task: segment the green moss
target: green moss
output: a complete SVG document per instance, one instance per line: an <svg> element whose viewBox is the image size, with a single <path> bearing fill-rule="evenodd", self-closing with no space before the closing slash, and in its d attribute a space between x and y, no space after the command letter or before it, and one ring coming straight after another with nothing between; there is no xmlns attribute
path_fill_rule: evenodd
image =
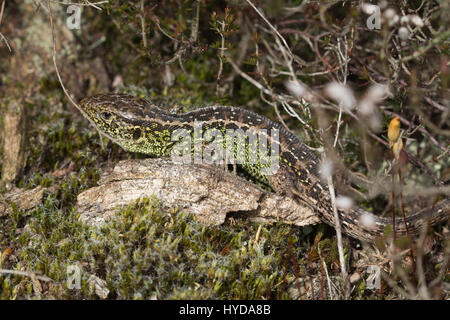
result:
<svg viewBox="0 0 450 320"><path fill-rule="evenodd" d="M21 263L16 265L16 269L22 268L47 275L63 288L62 293L50 292L60 298L95 298L86 283L91 273L105 280L110 291L109 298L146 299L156 295L157 299L178 298L192 298L245 299L274 298L283 296L281 283L286 276L283 264L286 235L290 231L288 226L279 225L263 227L257 244L253 243L258 225L241 222L233 226L207 227L198 223L189 215L176 212L162 212L156 199L145 199L119 211L113 219L100 227L89 227L78 221L76 212L65 213L58 209L56 199L48 199L44 206L34 210L31 218L23 232L16 229L17 235L14 239L21 247L20 253ZM19 297L30 297L28 291L18 286L23 277L1 276L0 280L3 284L2 294L10 297L15 288ZM71 265L81 266L81 290L69 290L66 285L67 268ZM24 279L26 285L32 280Z"/></svg>

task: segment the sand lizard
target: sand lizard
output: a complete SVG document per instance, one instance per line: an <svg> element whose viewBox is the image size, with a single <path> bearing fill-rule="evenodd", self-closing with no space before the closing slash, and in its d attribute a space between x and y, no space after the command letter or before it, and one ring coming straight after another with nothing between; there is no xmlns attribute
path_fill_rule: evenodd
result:
<svg viewBox="0 0 450 320"><path fill-rule="evenodd" d="M320 162L313 152L294 135L279 124L253 112L241 108L229 106L215 106L197 109L183 114L169 114L151 102L130 95L109 93L97 95L81 100L80 107L83 115L103 134L127 151L141 153L157 157L170 156L175 143L170 137L176 129L184 129L192 133L194 129L194 122L201 122L205 129L216 129L225 134L228 129L239 129L245 132L257 132L263 129L268 132L273 129L279 130L278 141L268 139L270 143L279 143L279 167L274 175L262 174L258 163L242 163L243 169L256 179L269 185L276 192L292 196L317 212L321 220L334 227L333 211L327 186L322 182L318 171ZM338 210L343 231L348 235L361 240L372 241L378 236L382 236L387 226L392 226L392 219L378 216L356 207L345 211ZM410 235L417 234L429 223L433 225L447 220L450 214L450 199L446 198L431 208L427 208L407 216L406 221ZM401 236L407 235L404 220L399 217L396 221L396 235ZM247 157L250 148L247 143Z"/></svg>

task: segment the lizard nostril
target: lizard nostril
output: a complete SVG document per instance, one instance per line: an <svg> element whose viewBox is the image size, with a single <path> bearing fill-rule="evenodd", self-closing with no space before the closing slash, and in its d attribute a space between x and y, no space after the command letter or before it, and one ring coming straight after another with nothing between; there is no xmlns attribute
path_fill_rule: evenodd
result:
<svg viewBox="0 0 450 320"><path fill-rule="evenodd" d="M111 113L107 112L103 112L102 114L101 112L101 117L105 120L109 120L111 117Z"/></svg>

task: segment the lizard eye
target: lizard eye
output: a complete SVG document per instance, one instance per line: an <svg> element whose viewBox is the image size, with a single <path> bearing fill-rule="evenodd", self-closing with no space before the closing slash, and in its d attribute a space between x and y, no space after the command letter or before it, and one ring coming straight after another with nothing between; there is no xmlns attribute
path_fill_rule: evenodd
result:
<svg viewBox="0 0 450 320"><path fill-rule="evenodd" d="M108 112L103 112L102 111L101 116L104 120L108 120L110 119L112 114Z"/></svg>

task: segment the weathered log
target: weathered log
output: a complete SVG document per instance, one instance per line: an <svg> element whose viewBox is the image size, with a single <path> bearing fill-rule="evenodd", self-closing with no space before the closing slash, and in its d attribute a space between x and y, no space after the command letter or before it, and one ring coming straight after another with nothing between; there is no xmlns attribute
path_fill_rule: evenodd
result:
<svg viewBox="0 0 450 320"><path fill-rule="evenodd" d="M113 216L117 209L134 202L140 198L155 196L160 200L161 209L166 210L175 208L185 212L192 213L201 222L215 225L223 223L228 213L237 213L247 216L250 220L263 222L280 221L300 226L318 223L319 219L312 209L297 202L292 198L265 191L252 183L231 173L214 166L207 165L175 164L169 159L144 159L142 160L127 160L119 162L113 169L103 173L99 182L99 186L91 188L78 195L76 211L80 212L80 219L86 223L95 224L100 224Z"/></svg>
<svg viewBox="0 0 450 320"><path fill-rule="evenodd" d="M0 185L5 185L7 190L12 188L12 183L18 177L26 163L26 156L24 151L26 127L26 116L25 107L22 100L13 98L8 101L6 106L3 109L5 110L3 127L1 133L3 150L2 161L3 163L2 168Z"/></svg>
<svg viewBox="0 0 450 320"><path fill-rule="evenodd" d="M19 188L15 188L4 195L0 195L0 217L8 215L13 212L12 202L15 205L17 210L22 211L27 211L32 209L41 203L42 203L44 195L46 188L39 186L33 189L27 190Z"/></svg>

